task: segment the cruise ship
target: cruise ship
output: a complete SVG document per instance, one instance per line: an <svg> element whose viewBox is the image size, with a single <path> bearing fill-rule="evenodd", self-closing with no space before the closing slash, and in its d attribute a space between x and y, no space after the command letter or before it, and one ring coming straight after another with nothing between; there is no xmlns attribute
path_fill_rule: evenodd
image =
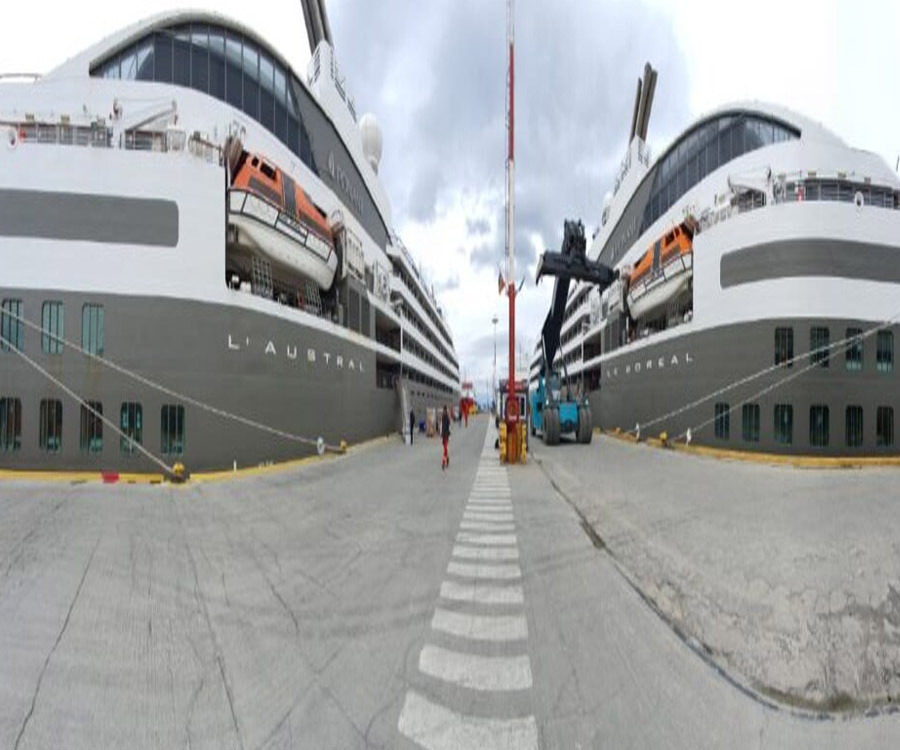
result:
<svg viewBox="0 0 900 750"><path fill-rule="evenodd" d="M900 406L900 373L894 357L900 311L900 178L878 155L849 146L822 125L781 106L753 102L725 106L694 121L654 160L646 142L657 72L648 65L637 88L628 147L611 192L606 194L588 256L618 271L618 279L604 291L581 283L570 290L556 367L568 374L570 388L589 397L594 426L643 438L653 436L733 450L812 455L880 455L897 452L895 416ZM535 387L542 363L539 341L530 366L530 387Z"/></svg>
<svg viewBox="0 0 900 750"><path fill-rule="evenodd" d="M303 0L312 57L303 76L250 27L207 12L169 12L124 29L33 81L0 79L0 298L0 468L141 471L184 465L189 470L242 467L289 459L394 432L407 423L409 413L459 402L459 370L451 330L429 283L393 229L390 203L378 174L383 138L373 115L358 116L336 60L322 0Z"/></svg>

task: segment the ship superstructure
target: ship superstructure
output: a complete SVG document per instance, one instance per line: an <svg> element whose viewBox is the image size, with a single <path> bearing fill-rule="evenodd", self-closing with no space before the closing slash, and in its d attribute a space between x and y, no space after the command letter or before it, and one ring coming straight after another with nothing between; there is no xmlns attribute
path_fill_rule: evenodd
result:
<svg viewBox="0 0 900 750"><path fill-rule="evenodd" d="M648 67L642 88L639 84L630 142L611 193L607 194L588 256L617 269L620 280L601 295L589 285L577 285L569 294L559 356L576 382L590 394L595 424L644 436L666 432L668 437L741 450L855 455L897 452L893 417L900 406L900 383L894 351L900 303L900 179L878 155L850 147L823 126L783 107L755 102L725 106L696 120L654 160L645 140L656 77ZM540 358L536 350L530 376L535 384Z"/></svg>
<svg viewBox="0 0 900 750"><path fill-rule="evenodd" d="M383 139L373 116L358 117L328 40L319 36L303 77L251 29L214 13L178 12L156 16L117 33L32 83L0 83L0 245L3 352L0 373L0 465L17 468L147 468L148 453L197 469L250 464L302 455L321 437L326 445L357 441L398 429L408 413L459 401L459 371L451 331L431 288L393 229L390 205L378 175Z"/></svg>

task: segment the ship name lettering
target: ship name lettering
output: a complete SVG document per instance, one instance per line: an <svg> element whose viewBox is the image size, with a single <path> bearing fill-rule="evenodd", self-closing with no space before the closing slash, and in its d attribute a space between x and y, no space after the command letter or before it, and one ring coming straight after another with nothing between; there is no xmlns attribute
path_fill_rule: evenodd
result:
<svg viewBox="0 0 900 750"><path fill-rule="evenodd" d="M316 357L315 350L311 348L307 348L307 361L311 363L315 363Z"/></svg>
<svg viewBox="0 0 900 750"><path fill-rule="evenodd" d="M342 369L343 369L344 364L343 363L343 357L337 354L336 359L336 366Z"/></svg>
<svg viewBox="0 0 900 750"><path fill-rule="evenodd" d="M297 347L295 346L292 348L290 345L286 345L286 354L288 359L295 360L297 359Z"/></svg>
<svg viewBox="0 0 900 750"><path fill-rule="evenodd" d="M264 354L268 354L277 355L276 347L273 342L269 340L266 346Z"/></svg>
<svg viewBox="0 0 900 750"><path fill-rule="evenodd" d="M325 360L326 365L329 364L331 355L329 352L323 352L323 356Z"/></svg>
<svg viewBox="0 0 900 750"><path fill-rule="evenodd" d="M228 348L231 350L240 350L240 345L234 342L233 342L231 334L229 332L228 339Z"/></svg>

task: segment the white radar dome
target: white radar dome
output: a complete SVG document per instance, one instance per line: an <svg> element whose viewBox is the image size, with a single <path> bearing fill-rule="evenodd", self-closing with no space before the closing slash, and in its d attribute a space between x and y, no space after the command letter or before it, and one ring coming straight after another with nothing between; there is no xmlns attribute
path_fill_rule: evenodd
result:
<svg viewBox="0 0 900 750"><path fill-rule="evenodd" d="M382 154L383 144L382 133L377 118L372 114L365 114L361 119L359 125L361 135L363 154L377 174Z"/></svg>

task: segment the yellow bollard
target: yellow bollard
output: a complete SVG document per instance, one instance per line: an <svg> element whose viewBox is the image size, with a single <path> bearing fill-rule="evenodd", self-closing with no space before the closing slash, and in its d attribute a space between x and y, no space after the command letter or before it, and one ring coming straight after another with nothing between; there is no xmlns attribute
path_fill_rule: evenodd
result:
<svg viewBox="0 0 900 750"><path fill-rule="evenodd" d="M527 439L526 426L524 423L520 423L519 427L520 431L520 461L523 465L526 464L527 450Z"/></svg>
<svg viewBox="0 0 900 750"><path fill-rule="evenodd" d="M507 427L504 421L499 424L499 431L498 444L501 463L507 463Z"/></svg>
<svg viewBox="0 0 900 750"><path fill-rule="evenodd" d="M180 462L176 462L172 468L173 481L176 483L183 483L185 480L185 469L184 464Z"/></svg>

